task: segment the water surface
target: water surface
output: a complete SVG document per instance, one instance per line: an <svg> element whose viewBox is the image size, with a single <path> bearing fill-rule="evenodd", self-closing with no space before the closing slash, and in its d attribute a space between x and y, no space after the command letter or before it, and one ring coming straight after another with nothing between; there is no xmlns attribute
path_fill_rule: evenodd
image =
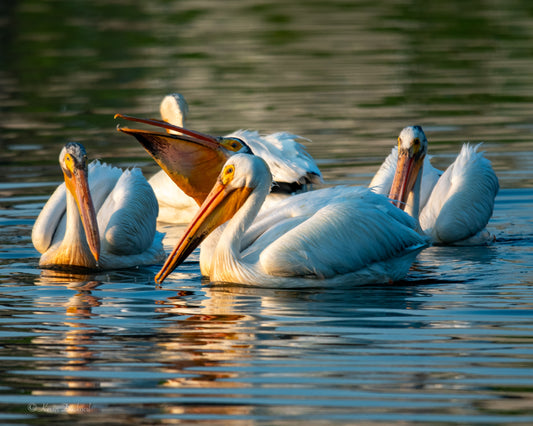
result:
<svg viewBox="0 0 533 426"><path fill-rule="evenodd" d="M94 2L21 0L0 5L0 131L0 362L0 422L7 424L80 423L199 424L330 424L454 423L503 424L533 423L533 225L531 217L533 194L533 10L527 1L422 3L418 1L356 2L206 1ZM190 127L219 135L243 127L267 132L288 130L310 139L306 146L321 167L327 184L367 184L405 125L422 124L428 136L434 165L445 169L465 142L482 142L502 185L489 227L497 242L487 247L432 247L422 252L406 280L396 284L329 289L283 290L210 285L200 279L197 252L158 289L152 282L158 266L80 276L39 270L38 254L31 244L31 227L41 208L61 178L57 157L63 144L71 139L84 143L90 156L121 166L140 166L148 177L158 168L133 139L116 131L115 112L156 117L160 98L172 91L181 91L190 102ZM184 228L164 226L168 252Z"/></svg>

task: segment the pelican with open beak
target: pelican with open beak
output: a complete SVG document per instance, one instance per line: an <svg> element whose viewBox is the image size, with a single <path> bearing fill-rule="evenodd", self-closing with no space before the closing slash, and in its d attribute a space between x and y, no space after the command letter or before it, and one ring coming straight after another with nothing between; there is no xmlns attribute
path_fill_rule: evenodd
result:
<svg viewBox="0 0 533 426"><path fill-rule="evenodd" d="M204 201L221 169L228 158L237 153L251 153L250 149L241 139L230 137L218 137L191 130L156 119L144 119L116 113L115 118L121 118L131 121L150 125L165 129L167 133L146 130L117 127L119 131L134 136L157 163L175 183L179 187L199 205Z"/></svg>
<svg viewBox="0 0 533 426"><path fill-rule="evenodd" d="M322 183L321 172L313 159L306 151L302 143L305 139L288 132L279 132L263 135L251 130L238 130L224 137L216 137L186 129L185 125L189 109L185 99L180 93L173 93L164 97L160 106L160 113L164 121L140 119L119 114L115 117L147 124L164 129L165 132L148 131L122 128L117 129L135 137L163 169L148 180L157 196L160 209L158 221L170 223L185 223L189 222L212 186L227 159L232 155L251 152L265 160L271 171L274 183L264 207L271 205L296 192L308 190L314 184Z"/></svg>

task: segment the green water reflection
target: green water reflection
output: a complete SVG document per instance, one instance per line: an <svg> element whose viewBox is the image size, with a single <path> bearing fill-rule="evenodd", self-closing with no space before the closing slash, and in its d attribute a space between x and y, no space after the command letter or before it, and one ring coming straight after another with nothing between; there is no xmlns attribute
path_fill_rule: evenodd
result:
<svg viewBox="0 0 533 426"><path fill-rule="evenodd" d="M531 192L533 176L533 6L529 1L322 1L94 0L17 0L0 2L0 244L3 365L6 371L1 380L3 412L38 425L53 415L58 424L73 424L69 412L99 416L75 418L108 424L138 421L224 420L253 425L266 421L342 421L484 423L531 421ZM172 91L181 91L190 103L190 127L220 134L247 127L265 132L287 130L311 139L307 146L330 183L368 183L405 124L423 124L438 168L447 166L463 141L482 142L503 186L490 225L500 238L497 245L458 252L456 248L434 247L422 253L409 281L397 287L324 292L314 291L285 292L202 286L196 261L184 265L161 291L152 287L155 269L120 271L93 277L47 277L37 269L38 255L30 243L31 226L42 204L61 177L56 157L67 139L84 143L90 156L120 165L140 165L148 175L158 168L133 139L115 131L115 112L157 117L160 98Z"/></svg>
<svg viewBox="0 0 533 426"><path fill-rule="evenodd" d="M57 150L69 138L90 144L99 156L114 156L116 161L142 156L142 149L114 131L113 113L118 112L156 116L159 101L166 92L180 90L191 102L191 126L218 134L244 127L267 131L286 129L311 138L310 151L315 157L328 159L366 154L383 156L383 146L390 146L403 125L416 122L436 130L432 140L433 150L446 149L462 140L485 140L499 148L499 144L531 146L533 94L533 32L532 7L528 1L472 2L453 1L444 3L410 2L287 2L233 1L221 3L206 1L105 2L59 1L47 2L27 0L2 4L0 71L2 140L9 145L36 143L44 148L40 161L54 161Z"/></svg>

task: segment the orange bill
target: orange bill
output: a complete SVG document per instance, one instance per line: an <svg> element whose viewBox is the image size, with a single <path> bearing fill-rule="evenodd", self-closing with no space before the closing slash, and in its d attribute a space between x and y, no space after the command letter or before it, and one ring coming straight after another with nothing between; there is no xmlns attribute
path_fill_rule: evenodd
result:
<svg viewBox="0 0 533 426"><path fill-rule="evenodd" d="M405 207L409 194L413 188L417 178L418 174L423 163L424 155L410 155L408 150L399 150L396 171L389 195L389 197L392 201L393 204L403 210Z"/></svg>
<svg viewBox="0 0 533 426"><path fill-rule="evenodd" d="M247 187L234 189L230 189L219 180L214 186L171 254L170 254L162 268L155 277L155 282L160 285L167 276L187 258L213 230L233 217L233 216L244 203L252 191L252 189Z"/></svg>
<svg viewBox="0 0 533 426"><path fill-rule="evenodd" d="M65 181L67 188L71 193L75 199L85 232L88 245L97 263L100 255L100 240L97 219L95 210L89 188L87 173L83 168L74 168L69 170L70 174L64 173Z"/></svg>
<svg viewBox="0 0 533 426"><path fill-rule="evenodd" d="M229 138L216 137L170 124L161 120L145 119L116 114L114 118L121 118L166 129L173 133L166 133L118 127L119 131L129 134L135 137L158 164L168 175L179 188L201 205L216 181L217 177L228 158L238 150L233 148Z"/></svg>

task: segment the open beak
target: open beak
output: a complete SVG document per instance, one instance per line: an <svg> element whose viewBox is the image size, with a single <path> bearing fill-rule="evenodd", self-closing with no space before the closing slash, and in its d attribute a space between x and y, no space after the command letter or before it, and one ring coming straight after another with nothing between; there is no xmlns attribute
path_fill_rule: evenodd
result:
<svg viewBox="0 0 533 426"><path fill-rule="evenodd" d="M165 129L168 133L117 127L118 130L131 135L135 137L158 164L183 191L201 205L213 186L221 169L229 157L227 151L221 148L219 138L173 125L161 120L137 118L116 113L115 118L121 118L131 121L147 124Z"/></svg>
<svg viewBox="0 0 533 426"><path fill-rule="evenodd" d="M409 194L413 189L415 183L421 168L425 155L419 153L415 154L411 154L409 150L403 149L398 151L398 158L396 170L394 178L389 195L389 197L392 201L393 204L403 210L405 207Z"/></svg>
<svg viewBox="0 0 533 426"><path fill-rule="evenodd" d="M162 268L155 277L155 282L160 285L167 276L187 258L194 250L213 230L233 217L233 216L244 203L252 191L252 189L246 187L242 188L232 189L225 185L218 179L215 185L207 197L171 254L170 254Z"/></svg>
<svg viewBox="0 0 533 426"><path fill-rule="evenodd" d="M81 168L77 168L68 176L64 173L66 185L68 189L75 198L85 232L87 242L92 254L97 262L99 261L100 251L100 239L96 214L89 189L87 171Z"/></svg>

